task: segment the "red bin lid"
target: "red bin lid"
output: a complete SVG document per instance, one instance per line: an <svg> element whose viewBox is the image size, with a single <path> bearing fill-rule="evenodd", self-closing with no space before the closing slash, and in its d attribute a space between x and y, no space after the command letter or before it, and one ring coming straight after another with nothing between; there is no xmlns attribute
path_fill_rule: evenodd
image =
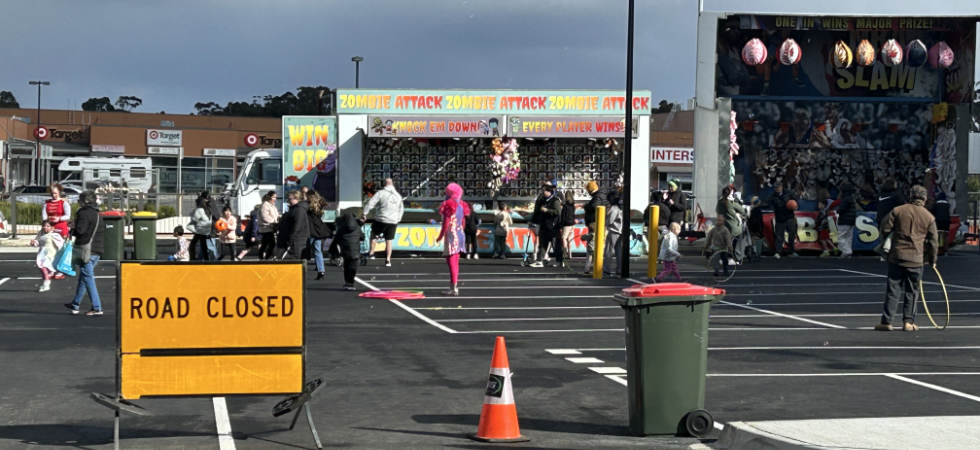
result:
<svg viewBox="0 0 980 450"><path fill-rule="evenodd" d="M111 211L106 211L100 212L100 215L104 217L125 217L126 215L127 214L123 211L117 210L109 210Z"/></svg>
<svg viewBox="0 0 980 450"><path fill-rule="evenodd" d="M687 297L724 295L726 290L687 283L655 283L651 284L637 284L622 290L622 295L626 297L641 297L645 298L658 297Z"/></svg>

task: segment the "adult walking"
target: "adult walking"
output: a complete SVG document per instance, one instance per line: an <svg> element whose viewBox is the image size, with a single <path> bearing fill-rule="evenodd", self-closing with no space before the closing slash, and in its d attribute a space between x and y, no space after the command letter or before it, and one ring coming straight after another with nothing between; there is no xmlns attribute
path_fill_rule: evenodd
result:
<svg viewBox="0 0 980 450"><path fill-rule="evenodd" d="M459 268L459 255L465 246L464 222L466 213L466 209L462 200L463 191L462 187L455 183L449 183L445 189L446 199L440 206L439 211L442 221L441 229L436 242L444 241L443 255L446 259L450 273L450 289L442 293L447 296L459 296L458 286Z"/></svg>
<svg viewBox="0 0 980 450"><path fill-rule="evenodd" d="M584 218L588 231L588 237L586 248L586 257L584 274L588 276L592 274L596 251L597 209L600 206L605 206L607 203L604 191L599 188L598 184L594 181L589 181L586 185L586 191L591 197L590 201L584 206Z"/></svg>
<svg viewBox="0 0 980 450"><path fill-rule="evenodd" d="M42 221L46 221L51 224L54 228L63 238L67 239L69 235L69 222L71 218L71 210L69 201L61 196L63 188L59 183L54 183L49 186L50 199L46 200L44 206L41 211L42 215Z"/></svg>
<svg viewBox="0 0 980 450"><path fill-rule="evenodd" d="M606 245L604 251L604 257L607 262L613 261L613 264L606 264L604 270L605 275L610 277L619 275L622 262L622 247L619 242L622 237L624 225L624 213L620 207L621 194L617 191L613 191L608 196L609 206L606 215ZM612 270L608 270L611 266Z"/></svg>
<svg viewBox="0 0 980 450"><path fill-rule="evenodd" d="M80 266L76 291L74 298L71 302L64 305L73 314L78 314L81 302L87 293L92 303L92 309L84 315L89 316L100 316L104 314L95 279L95 267L101 258L103 251L105 224L100 218L97 208L97 197L93 191L85 191L79 195L80 208L77 213L77 217L72 234L74 238L77 258L75 262Z"/></svg>
<svg viewBox="0 0 980 450"><path fill-rule="evenodd" d="M363 223L360 219L361 213L354 208L349 208L341 212L335 220L335 232L333 241L338 245L339 250L339 254L343 259L344 281L344 289L350 291L355 291L356 274L360 257L360 240L368 237L363 236L361 229Z"/></svg>
<svg viewBox="0 0 980 450"><path fill-rule="evenodd" d="M311 191L308 197L309 209L308 216L310 232L310 248L313 253L314 260L317 272L317 280L323 280L325 273L323 254L323 242L332 235L330 228L322 219L324 211L326 206L326 202L320 194L315 191Z"/></svg>
<svg viewBox="0 0 980 450"><path fill-rule="evenodd" d="M544 262L547 258L550 245L548 244L554 241L560 230L560 225L562 206L560 198L556 195L554 186L550 184L545 184L542 190L542 201L537 218L537 225L539 232L538 238L539 242L538 251L535 261L529 266L534 267L544 267ZM556 258L560 263L563 257L560 249L556 248Z"/></svg>
<svg viewBox="0 0 980 450"><path fill-rule="evenodd" d="M198 198L204 200L206 204L205 208L210 216L212 225L208 235L206 243L209 253L209 260L218 260L220 257L220 250L219 237L221 233L217 228L217 224L223 216L223 211L224 207L218 199L212 198L209 192L205 190L200 193Z"/></svg>
<svg viewBox="0 0 980 450"><path fill-rule="evenodd" d="M209 261L213 259L213 254L208 247L208 241L213 227L207 199L199 196L195 201L196 205L187 228L194 234L190 244L190 254L191 260Z"/></svg>
<svg viewBox="0 0 980 450"><path fill-rule="evenodd" d="M774 258L779 259L782 255L785 241L788 235L789 255L793 257L798 256L795 249L795 245L797 232L797 225L795 215L795 209L791 209L789 203L791 201L796 202L794 195L786 191L782 183L777 183L774 187L774 191L769 200L770 207L774 210L775 222L775 239Z"/></svg>
<svg viewBox="0 0 980 450"><path fill-rule="evenodd" d="M688 199L686 194L680 190L680 184L678 179L673 179L668 182L668 194L665 202L670 211L669 221L679 223L682 227L685 222L687 209L687 203Z"/></svg>
<svg viewBox="0 0 980 450"><path fill-rule="evenodd" d="M742 235L743 229L743 221L747 214L743 206L736 201L731 186L726 186L722 191L719 199L716 205L716 210L717 220L723 222L733 240L738 238ZM743 245L739 245L732 256L738 261L742 259L744 252L744 242Z"/></svg>
<svg viewBox="0 0 980 450"><path fill-rule="evenodd" d="M398 225L402 219L404 211L403 198L396 190L392 178L386 178L384 187L369 199L364 208L365 219L369 218L373 220L371 233L372 237L382 235L385 241L385 266L390 268L393 248L393 243ZM371 253L374 254L373 247Z"/></svg>
<svg viewBox="0 0 980 450"><path fill-rule="evenodd" d="M852 252L853 233L856 222L857 212L857 202L855 196L855 186L849 183L845 183L841 188L837 210L837 246L841 253L840 258L848 258L852 256Z"/></svg>
<svg viewBox="0 0 980 450"><path fill-rule="evenodd" d="M267 260L273 256L276 241L275 234L280 218L280 214L275 204L277 199L277 195L275 191L269 191L263 196L259 216L259 226L258 230L261 237L261 243L259 253L260 259Z"/></svg>
<svg viewBox="0 0 980 450"><path fill-rule="evenodd" d="M307 201L303 199L300 191L290 191L287 196L287 201L289 205L288 211L282 216L278 233L278 246L284 258L295 259L304 259L303 253L310 235L310 226L308 217L309 205Z"/></svg>
<svg viewBox="0 0 980 450"><path fill-rule="evenodd" d="M574 192L569 190L564 193L564 202L562 205L560 225L561 225L561 233L560 240L563 257L562 267L567 267L571 262L571 250L573 246L575 222L575 215L576 209L574 201Z"/></svg>
<svg viewBox="0 0 980 450"><path fill-rule="evenodd" d="M888 255L888 277L884 305L880 323L875 326L875 330L890 331L894 329L891 324L900 299L903 299L903 331L917 331L919 327L915 324L917 293L917 287L921 279L923 264L935 267L938 249L936 221L933 216L924 206L927 199L927 192L924 187L917 185L912 187L910 194L911 203L896 207L884 220L882 230L886 235L890 233L892 245Z"/></svg>

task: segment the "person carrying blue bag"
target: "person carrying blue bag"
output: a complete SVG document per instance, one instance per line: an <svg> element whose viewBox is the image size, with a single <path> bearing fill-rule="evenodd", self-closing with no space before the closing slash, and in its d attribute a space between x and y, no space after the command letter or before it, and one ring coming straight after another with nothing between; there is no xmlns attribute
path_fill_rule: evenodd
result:
<svg viewBox="0 0 980 450"><path fill-rule="evenodd" d="M37 235L31 242L31 245L38 247L38 252L36 258L36 264L42 275L42 283L37 292L47 292L50 288L51 280L58 271L57 266L58 257L62 252L65 243L64 239L49 221L46 220L42 222L42 228Z"/></svg>

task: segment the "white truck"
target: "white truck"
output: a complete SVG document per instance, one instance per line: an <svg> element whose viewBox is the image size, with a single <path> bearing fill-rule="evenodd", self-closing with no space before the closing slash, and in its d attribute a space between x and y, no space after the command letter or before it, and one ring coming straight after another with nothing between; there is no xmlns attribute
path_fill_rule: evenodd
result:
<svg viewBox="0 0 980 450"><path fill-rule="evenodd" d="M262 148L249 152L242 166L237 179L226 187L225 195L234 213L246 218L254 207L261 203L263 195L269 191L275 191L281 201L283 194L282 153L281 148Z"/></svg>
<svg viewBox="0 0 980 450"><path fill-rule="evenodd" d="M120 156L118 157L69 157L61 161L58 167L62 185L75 185L81 190L90 189L94 190L101 186L110 185L117 187L126 187L133 191L147 193L153 188L152 163L151 158L127 158Z"/></svg>

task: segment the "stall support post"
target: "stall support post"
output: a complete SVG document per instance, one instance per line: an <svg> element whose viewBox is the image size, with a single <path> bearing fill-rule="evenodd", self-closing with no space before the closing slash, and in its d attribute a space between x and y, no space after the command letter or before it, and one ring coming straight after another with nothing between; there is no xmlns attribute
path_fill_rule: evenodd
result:
<svg viewBox="0 0 980 450"><path fill-rule="evenodd" d="M598 206L596 209L596 230L594 240L594 250L593 279L601 279L603 274L603 264L605 245L605 220L606 210L605 206Z"/></svg>
<svg viewBox="0 0 980 450"><path fill-rule="evenodd" d="M652 205L650 208L650 217L648 225L648 259L647 276L651 279L655 279L657 272L657 268L659 253L659 205Z"/></svg>

